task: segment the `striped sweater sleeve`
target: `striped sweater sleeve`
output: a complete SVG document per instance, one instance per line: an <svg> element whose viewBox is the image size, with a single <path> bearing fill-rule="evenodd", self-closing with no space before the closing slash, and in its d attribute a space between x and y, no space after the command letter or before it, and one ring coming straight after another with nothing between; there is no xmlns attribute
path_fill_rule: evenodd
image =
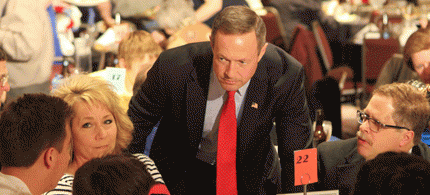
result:
<svg viewBox="0 0 430 195"><path fill-rule="evenodd" d="M74 176L70 174L65 174L59 181L56 187L52 190L43 194L44 195L72 195L72 189Z"/></svg>
<svg viewBox="0 0 430 195"><path fill-rule="evenodd" d="M160 183L165 184L163 179L155 164L152 159L151 159L146 155L139 153L137 153L132 155L136 157L136 158L144 164L146 165L146 168L148 171L152 176L155 181Z"/></svg>
<svg viewBox="0 0 430 195"><path fill-rule="evenodd" d="M57 185L54 189L43 194L44 195L72 195L72 188L73 184L74 176L70 174L65 174L60 180ZM146 165L146 168L156 182L160 183L165 184L163 179L156 166L152 159L145 155L140 153L133 154L134 158L135 157L141 162Z"/></svg>

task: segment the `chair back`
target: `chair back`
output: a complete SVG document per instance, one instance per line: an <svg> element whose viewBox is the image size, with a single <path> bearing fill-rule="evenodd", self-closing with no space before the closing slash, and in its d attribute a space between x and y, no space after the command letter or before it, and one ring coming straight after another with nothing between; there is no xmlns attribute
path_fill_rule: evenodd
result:
<svg viewBox="0 0 430 195"><path fill-rule="evenodd" d="M386 61L394 54L400 52L400 44L398 39L393 37L386 39L376 36L368 36L379 32L369 32L364 35L362 50L362 84L365 96L364 98L373 91L373 86L377 79Z"/></svg>
<svg viewBox="0 0 430 195"><path fill-rule="evenodd" d="M268 12L264 15L260 16L263 20L266 26L266 41L282 48L285 50L287 41L285 29L281 20L279 13L276 9L276 8L268 6L263 7Z"/></svg>
<svg viewBox="0 0 430 195"><path fill-rule="evenodd" d="M312 23L312 29L318 48L318 50L321 56L322 62L324 65L327 71L329 71L333 65L333 54L330 45L326 36L320 24L316 19Z"/></svg>
<svg viewBox="0 0 430 195"><path fill-rule="evenodd" d="M304 26L302 24L298 24L295 28L293 32L293 36L290 45L290 49L289 54L297 60L304 66L306 78L306 89L310 89L313 83L314 83L318 80L322 79L324 75L321 66L317 53L317 44L313 36L313 33Z"/></svg>

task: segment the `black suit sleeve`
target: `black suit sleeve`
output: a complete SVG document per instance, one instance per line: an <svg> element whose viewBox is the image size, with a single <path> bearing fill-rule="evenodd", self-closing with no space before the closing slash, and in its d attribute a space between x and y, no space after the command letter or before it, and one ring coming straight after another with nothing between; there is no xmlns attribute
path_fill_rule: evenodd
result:
<svg viewBox="0 0 430 195"><path fill-rule="evenodd" d="M276 124L276 129L278 137L279 153L281 160L281 164L282 170L281 174L282 180L282 188L284 193L302 191L303 187L299 186L294 188L294 151L307 148L310 144L310 124L309 111L305 93L305 77L303 68L296 60L291 58L291 56L286 56L285 60L289 65L289 70L278 81L275 87L279 88L282 97L278 103L279 109L275 118Z"/></svg>
<svg viewBox="0 0 430 195"><path fill-rule="evenodd" d="M166 94L165 82L163 78L163 74L162 67L161 63L157 60L154 65L152 69L148 73L148 77L137 93L130 99L128 114L134 126L133 140L129 147L130 152L135 153L143 153L145 148L146 143L146 139L152 131L154 127L161 118L161 112L164 106Z"/></svg>

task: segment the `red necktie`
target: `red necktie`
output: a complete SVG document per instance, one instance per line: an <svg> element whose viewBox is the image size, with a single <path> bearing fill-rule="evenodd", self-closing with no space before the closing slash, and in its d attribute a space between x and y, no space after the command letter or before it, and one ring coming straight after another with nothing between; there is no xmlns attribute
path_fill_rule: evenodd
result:
<svg viewBox="0 0 430 195"><path fill-rule="evenodd" d="M237 127L235 103L234 96L236 91L228 91L228 98L223 107L222 112L220 118L218 134L217 155L217 163L216 167L217 171L216 182L216 189L217 195L233 195L238 194L237 187L236 160L236 143Z"/></svg>

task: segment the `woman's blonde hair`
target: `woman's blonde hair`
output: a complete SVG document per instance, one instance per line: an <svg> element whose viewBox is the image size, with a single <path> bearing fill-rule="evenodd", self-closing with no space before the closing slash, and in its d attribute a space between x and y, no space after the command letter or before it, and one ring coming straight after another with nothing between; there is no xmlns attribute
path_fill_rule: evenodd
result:
<svg viewBox="0 0 430 195"><path fill-rule="evenodd" d="M101 77L95 77L84 74L80 74L76 75L73 75L63 81L58 88L52 91L52 95L62 98L66 102L73 108L76 103L83 102L93 105L95 102L99 102L107 107L109 111L113 114L117 127L117 133L116 144L113 153L116 154L120 153L132 142L133 125L126 112L120 105L120 98L114 90L114 86L109 83ZM73 119L75 116L72 117L72 121Z"/></svg>

